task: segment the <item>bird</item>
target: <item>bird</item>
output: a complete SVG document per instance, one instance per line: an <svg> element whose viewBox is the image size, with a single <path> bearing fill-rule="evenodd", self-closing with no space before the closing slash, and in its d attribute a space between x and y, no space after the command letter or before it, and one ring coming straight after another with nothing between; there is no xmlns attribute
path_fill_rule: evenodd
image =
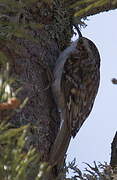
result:
<svg viewBox="0 0 117 180"><path fill-rule="evenodd" d="M63 51L58 58L54 70L54 81L52 87L53 95L59 112L61 117L61 124L55 141L50 151L49 160L53 166L63 161L71 139L72 137L74 138L91 112L96 96L98 91L100 80L100 55L98 50L96 46L89 38L83 37L79 29L75 26L79 34L79 38Z"/></svg>

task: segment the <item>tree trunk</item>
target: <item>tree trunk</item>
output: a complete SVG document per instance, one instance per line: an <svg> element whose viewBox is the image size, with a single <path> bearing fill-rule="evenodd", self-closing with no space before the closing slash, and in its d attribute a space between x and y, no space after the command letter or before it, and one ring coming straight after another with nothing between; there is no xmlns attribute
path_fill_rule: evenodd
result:
<svg viewBox="0 0 117 180"><path fill-rule="evenodd" d="M16 89L22 87L22 89L17 96L23 101L27 97L29 98L28 102L22 110L18 112L12 117L11 121L14 127L18 127L30 123L31 125L30 134L28 138L27 145L27 149L32 144L39 152L39 156L41 153L41 161L48 161L48 155L52 145L54 143L60 124L60 119L51 89L51 85L53 81L53 69L57 58L61 50L65 48L68 44L72 35L72 28L70 24L71 20L70 13L64 8L64 4L56 0L50 3L41 2L37 3L33 3L33 6L25 9L25 12L19 18L20 23L23 23L25 15L25 23L35 23L39 24L39 28L28 28L27 32L28 36L36 39L36 41L22 38L18 38L13 35L12 38L13 43L22 48L18 49L13 47L11 43L7 43L4 48L1 47L3 51L6 47L6 53L10 59L10 76L16 79L16 81L12 88ZM58 175L53 171L52 171L49 179L55 178Z"/></svg>

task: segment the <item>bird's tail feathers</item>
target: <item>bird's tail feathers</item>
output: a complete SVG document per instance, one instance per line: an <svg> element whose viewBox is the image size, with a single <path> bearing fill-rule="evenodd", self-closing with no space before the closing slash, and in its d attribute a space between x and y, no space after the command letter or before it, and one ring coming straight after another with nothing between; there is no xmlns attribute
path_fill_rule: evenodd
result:
<svg viewBox="0 0 117 180"><path fill-rule="evenodd" d="M65 121L63 121L63 123L59 131L55 141L51 149L49 157L49 162L52 166L56 166L55 165L63 163L65 154L68 148L71 138L71 136Z"/></svg>

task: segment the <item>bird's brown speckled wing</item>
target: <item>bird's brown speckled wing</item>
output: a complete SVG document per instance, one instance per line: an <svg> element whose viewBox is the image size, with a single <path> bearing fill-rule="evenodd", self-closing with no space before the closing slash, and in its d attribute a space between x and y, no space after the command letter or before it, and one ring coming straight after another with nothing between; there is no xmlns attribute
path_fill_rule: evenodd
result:
<svg viewBox="0 0 117 180"><path fill-rule="evenodd" d="M66 110L66 117L68 128L73 136L74 137L82 125L83 123L90 113L92 109L95 98L98 90L100 78L100 69L99 71L100 65L100 57L97 49L93 42L85 38L84 40L88 41L89 44L89 48L91 48L91 52L87 50L84 44L85 43L79 42L77 49L69 56L64 66L64 71L62 75L61 84L61 91L63 92L65 100Z"/></svg>

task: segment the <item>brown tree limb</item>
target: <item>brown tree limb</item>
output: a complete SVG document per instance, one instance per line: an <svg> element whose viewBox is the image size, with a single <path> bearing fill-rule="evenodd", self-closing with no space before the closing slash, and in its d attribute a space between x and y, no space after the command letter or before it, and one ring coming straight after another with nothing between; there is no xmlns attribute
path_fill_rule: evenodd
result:
<svg viewBox="0 0 117 180"><path fill-rule="evenodd" d="M108 1L108 3L106 3L102 6L93 8L90 10L86 12L79 17L83 18L89 16L98 14L104 12L106 12L110 10L114 10L117 9L117 1L114 3L111 2L113 1Z"/></svg>
<svg viewBox="0 0 117 180"><path fill-rule="evenodd" d="M79 0L80 1L76 1L76 0L75 1L71 3L70 1L68 2L67 3L68 6L73 8L74 10L74 16L79 19L86 18L86 17L98 14L104 12L117 9L117 1L113 0L103 0L105 1L101 4L100 2L99 4L99 0L90 2L87 2L87 4L84 0L84 3Z"/></svg>
<svg viewBox="0 0 117 180"><path fill-rule="evenodd" d="M117 166L117 131L112 142L111 147L111 157L110 164L112 167L113 168Z"/></svg>

